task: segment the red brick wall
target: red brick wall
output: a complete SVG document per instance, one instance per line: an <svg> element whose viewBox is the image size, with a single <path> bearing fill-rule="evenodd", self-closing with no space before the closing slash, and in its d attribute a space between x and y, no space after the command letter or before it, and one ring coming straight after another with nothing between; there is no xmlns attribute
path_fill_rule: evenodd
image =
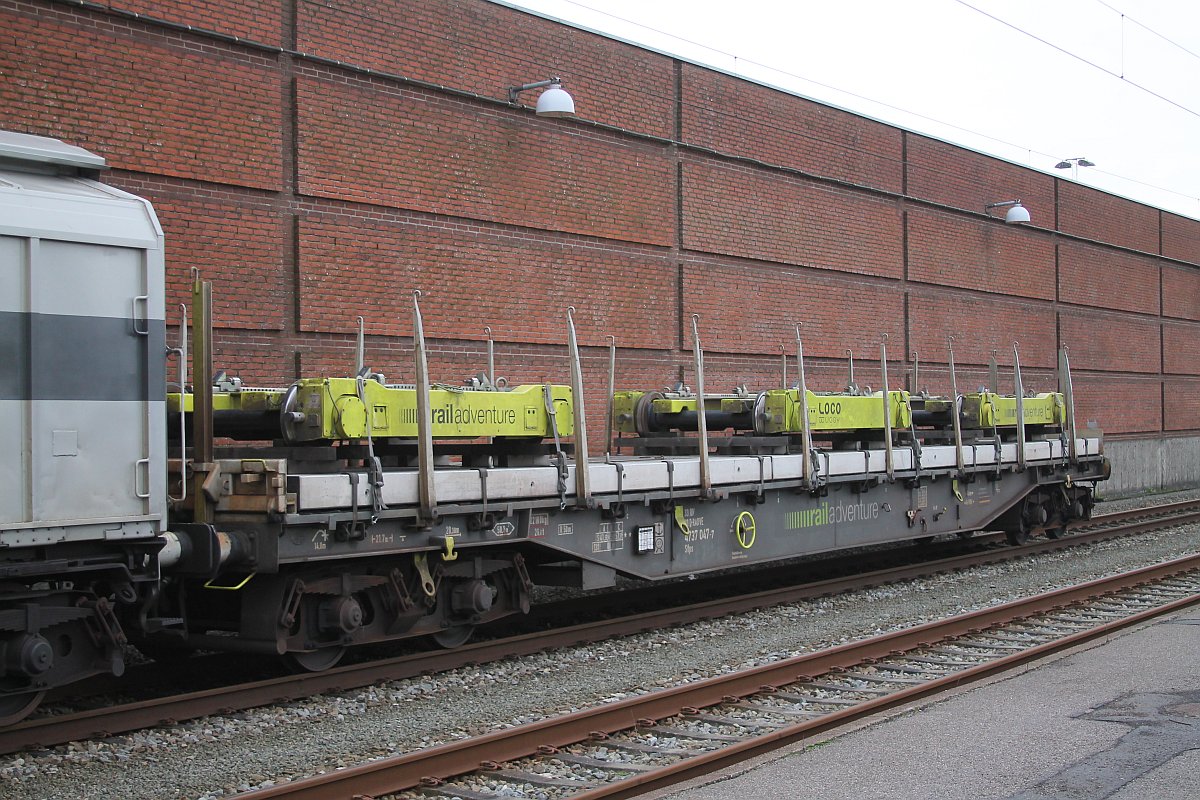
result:
<svg viewBox="0 0 1200 800"><path fill-rule="evenodd" d="M153 179L125 172L109 175L110 183L152 201L162 227L171 233L166 240L168 321L174 323L178 318L178 303L191 304L192 268L198 269L204 279L213 281L218 290L214 293L214 317L223 328L284 330L295 287L285 261L288 221L270 195L214 186L194 186L172 179Z"/></svg>
<svg viewBox="0 0 1200 800"><path fill-rule="evenodd" d="M1163 326L1164 371L1168 373L1191 375L1200 375L1200 323L1177 323L1167 322Z"/></svg>
<svg viewBox="0 0 1200 800"><path fill-rule="evenodd" d="M843 358L845 349L868 354L868 358L878 361L878 343L884 332L896 344L892 357L903 356L903 296L896 285L880 282L870 283L818 272L706 260L686 264L684 272L684 322L686 347L691 348L692 332L691 314L700 314L700 339L706 352L778 354L780 343L795 353L795 324L801 322L806 356Z"/></svg>
<svg viewBox="0 0 1200 800"><path fill-rule="evenodd" d="M1174 265L1166 265L1162 271L1162 300L1164 316L1195 320L1200 320L1200 267L1182 267Z"/></svg>
<svg viewBox="0 0 1200 800"><path fill-rule="evenodd" d="M669 244L674 227L670 164L660 148L604 136L563 136L562 127L506 110L474 111L460 102L407 91L382 91L375 87L301 78L298 83L299 191L303 194L655 244Z"/></svg>
<svg viewBox="0 0 1200 800"><path fill-rule="evenodd" d="M663 137L673 135L674 76L671 58L479 0L442 0L438 2L406 2L402 0L376 0L368 4L338 0L334 2L297 2L297 50L506 101L508 88L559 76L576 101L577 114L588 119ZM518 98L525 105L535 105L539 90L531 90Z"/></svg>
<svg viewBox="0 0 1200 800"><path fill-rule="evenodd" d="M1164 401L1165 429L1171 431L1200 429L1200 381L1192 380L1169 380L1164 382Z"/></svg>
<svg viewBox="0 0 1200 800"><path fill-rule="evenodd" d="M282 45L282 34L283 22L279 3L255 0L124 0L113 5L124 10L156 17L180 24L189 25L276 46Z"/></svg>
<svg viewBox="0 0 1200 800"><path fill-rule="evenodd" d="M0 27L0 73L3 77L1 120L4 129L58 138L105 155L112 167L269 190L280 188L281 139L280 91L277 78L258 56L214 45L194 50L177 37L140 29L135 39L128 28L91 17L80 18L55 10L35 16L6 12Z"/></svg>
<svg viewBox="0 0 1200 800"><path fill-rule="evenodd" d="M502 374L517 382L566 379L564 312L572 304L583 344L592 432L601 429L608 333L618 337L622 386L658 387L674 381L681 365L692 383L690 314L699 313L713 390L778 382L780 344L794 352L793 323L802 321L811 384L832 389L845 383L845 349L857 353L860 383L879 384L878 341L887 332L895 386L920 352L924 386L946 390L945 337L954 334L962 386L979 384L992 348L1010 365L1012 341L1019 341L1028 384L1050 385L1057 345L1069 343L1078 375L1080 416L1099 419L1109 432L1145 435L1200 429L1193 355L1200 343L1200 223L1041 173L481 0L268 3L221 0L131 0L116 7L257 42L230 43L157 23L41 0L0 0L0 129L59 137L103 154L115 168L105 180L153 200L168 237L168 304L184 301L193 266L216 282L217 364L257 384L286 383L299 373L350 371L355 316L368 317L370 361L392 374L411 377L411 288L421 288L435 376L450 383L483 368L483 326L495 332ZM577 120L547 120L506 104L507 86L560 74L577 101ZM1033 224L1018 229L983 215L986 203L1020 198L1030 210Z"/></svg>
<svg viewBox="0 0 1200 800"><path fill-rule="evenodd" d="M1159 262L1154 259L1096 246L1076 242L1065 241L1059 247L1059 299L1064 302L1143 313L1158 314L1160 305Z"/></svg>
<svg viewBox="0 0 1200 800"><path fill-rule="evenodd" d="M497 341L563 344L566 340L565 309L573 304L580 343L601 344L610 331L623 347L655 348L675 340L675 267L659 250L617 251L586 242L482 225L446 225L420 219L365 219L346 214L310 214L301 219L299 237L301 331L354 332L356 315L364 316L372 335L412 335L411 289L422 289L426 335L464 339L483 339L483 326L490 326Z"/></svg>
<svg viewBox="0 0 1200 800"><path fill-rule="evenodd" d="M1047 303L1026 303L934 289L913 289L909 306L910 350L916 351L924 362L947 362L947 336L954 336L955 360L960 365L987 364L996 349L998 364L1011 366L1013 344L1018 342L1022 368L1053 367L1056 363L1055 322L1053 308Z"/></svg>
<svg viewBox="0 0 1200 800"><path fill-rule="evenodd" d="M1160 369L1160 323L1155 319L1138 318L1121 315L1075 310L1060 315L1060 338L1069 348L1071 364L1074 369L1139 373L1158 373Z"/></svg>
<svg viewBox="0 0 1200 800"><path fill-rule="evenodd" d="M1153 379L1138 379L1107 375L1082 374L1074 376L1075 404L1080 427L1091 421L1097 422L1100 429L1107 434L1144 434L1162 431L1163 421L1160 381Z"/></svg>
<svg viewBox="0 0 1200 800"><path fill-rule="evenodd" d="M1200 264L1200 221L1164 212L1162 216L1162 254L1169 257Z"/></svg>
<svg viewBox="0 0 1200 800"><path fill-rule="evenodd" d="M902 189L902 133L897 129L775 90L747 83L721 73L688 64L683 65L682 118L682 140L696 146L835 179L898 192Z"/></svg>
<svg viewBox="0 0 1200 800"><path fill-rule="evenodd" d="M1149 253L1159 252L1159 210L1065 180L1059 182L1059 231L1089 239Z"/></svg>
<svg viewBox="0 0 1200 800"><path fill-rule="evenodd" d="M1053 228L1054 189L1053 178L1006 162L961 149L949 144L917 135L908 135L907 140L908 193L912 196L960 209L983 213L985 205L1019 199L1030 210L1032 225ZM1004 219L1005 208L991 211L997 218Z"/></svg>
<svg viewBox="0 0 1200 800"><path fill-rule="evenodd" d="M899 278L903 262L901 217L896 203L752 167L737 167L709 162L684 163L684 248L762 260Z"/></svg>
<svg viewBox="0 0 1200 800"><path fill-rule="evenodd" d="M908 221L909 245L909 279L937 285L947 285L984 291L1050 300L1054 299L1054 246L1048 237L999 222L989 224L943 212L919 208L910 211Z"/></svg>

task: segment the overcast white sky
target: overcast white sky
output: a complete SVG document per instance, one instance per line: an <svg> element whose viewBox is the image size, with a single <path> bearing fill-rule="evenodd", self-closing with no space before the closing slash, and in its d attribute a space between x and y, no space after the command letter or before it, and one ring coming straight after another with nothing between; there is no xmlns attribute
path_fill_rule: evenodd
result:
<svg viewBox="0 0 1200 800"><path fill-rule="evenodd" d="M1200 220L1200 1L1186 0L736 0L504 0L513 5L736 74ZM1067 157L1087 157L1097 167L1055 171L1054 164Z"/></svg>

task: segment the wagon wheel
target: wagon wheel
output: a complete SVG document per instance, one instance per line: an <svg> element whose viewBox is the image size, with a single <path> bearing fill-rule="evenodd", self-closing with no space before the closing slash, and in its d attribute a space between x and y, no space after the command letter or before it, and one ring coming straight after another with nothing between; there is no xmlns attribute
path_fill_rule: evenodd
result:
<svg viewBox="0 0 1200 800"><path fill-rule="evenodd" d="M1009 544L1015 546L1023 545L1029 541L1030 537L1030 528L1023 516L1017 523L1018 527L1014 529L1006 531L1006 537Z"/></svg>
<svg viewBox="0 0 1200 800"><path fill-rule="evenodd" d="M34 691L30 692L0 695L0 728L15 724L23 719L37 707L44 695L45 691Z"/></svg>
<svg viewBox="0 0 1200 800"><path fill-rule="evenodd" d="M348 648L338 645L321 648L313 651L300 651L285 653L283 657L284 662L295 672L320 672L334 667L341 659Z"/></svg>
<svg viewBox="0 0 1200 800"><path fill-rule="evenodd" d="M447 649L451 649L456 648L466 643L471 637L476 626L469 624L450 627L438 632L431 634L431 638L440 646Z"/></svg>

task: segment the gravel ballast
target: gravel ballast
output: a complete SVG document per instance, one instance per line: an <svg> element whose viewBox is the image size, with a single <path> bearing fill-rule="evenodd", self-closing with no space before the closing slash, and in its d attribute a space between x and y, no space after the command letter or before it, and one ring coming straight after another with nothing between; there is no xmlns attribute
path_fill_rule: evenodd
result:
<svg viewBox="0 0 1200 800"><path fill-rule="evenodd" d="M530 656L168 727L0 758L0 796L8 798L90 798L215 798L526 722L819 649L1200 551L1200 524L931 578ZM1144 499L1104 504L1099 513L1151 503ZM1162 502L1193 499L1200 491L1164 496Z"/></svg>

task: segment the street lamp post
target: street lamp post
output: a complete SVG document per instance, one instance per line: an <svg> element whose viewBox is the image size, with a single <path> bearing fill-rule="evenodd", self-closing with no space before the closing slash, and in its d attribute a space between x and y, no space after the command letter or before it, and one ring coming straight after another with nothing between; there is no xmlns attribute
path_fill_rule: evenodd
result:
<svg viewBox="0 0 1200 800"><path fill-rule="evenodd" d="M1066 158L1062 160L1055 165L1055 169L1072 169L1072 178L1077 181L1079 167L1092 167L1097 165L1083 157L1074 157L1072 158Z"/></svg>

